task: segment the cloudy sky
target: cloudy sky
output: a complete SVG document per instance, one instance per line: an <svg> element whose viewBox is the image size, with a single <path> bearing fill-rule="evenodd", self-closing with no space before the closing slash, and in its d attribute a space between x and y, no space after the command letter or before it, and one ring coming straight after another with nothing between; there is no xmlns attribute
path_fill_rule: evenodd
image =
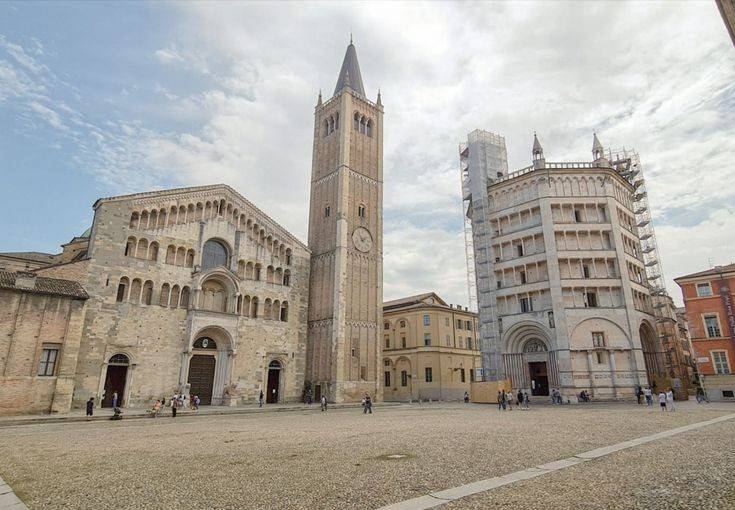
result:
<svg viewBox="0 0 735 510"><path fill-rule="evenodd" d="M230 184L304 241L307 236L307 207L311 159L313 111L319 89L331 96L349 36L353 32L367 94L373 100L380 88L385 107L385 299L433 289L454 303L467 303L457 147L469 131L480 127L506 135L511 170L529 165L533 130L538 131L548 161L589 160L594 130L606 146L635 147L642 157L666 277L673 296L681 301L673 277L735 260L735 52L714 2L615 2L427 3L77 3L0 3L0 213L4 219L0 251L58 251L58 246L90 226L95 198L138 191L221 182Z"/></svg>

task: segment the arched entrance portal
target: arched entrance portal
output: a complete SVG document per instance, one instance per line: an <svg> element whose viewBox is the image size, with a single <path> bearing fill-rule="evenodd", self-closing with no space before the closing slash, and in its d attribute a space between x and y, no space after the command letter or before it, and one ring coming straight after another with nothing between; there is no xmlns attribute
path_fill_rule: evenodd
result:
<svg viewBox="0 0 735 510"><path fill-rule="evenodd" d="M548 396L550 387L559 387L558 369L556 359L556 354L550 347L551 343L548 331L540 324L528 320L514 325L504 335L505 347L503 358L505 376L510 379L514 389L528 391L534 396Z"/></svg>
<svg viewBox="0 0 735 510"><path fill-rule="evenodd" d="M121 408L122 404L130 362L128 357L123 354L116 354L110 358L108 362L104 387L104 397L101 404L102 407L112 407L114 394L117 393L117 406Z"/></svg>
<svg viewBox="0 0 735 510"><path fill-rule="evenodd" d="M188 380L190 387L190 395L199 397L202 405L210 405L212 402L216 362L217 346L215 341L208 337L202 337L195 341L193 345L194 354L191 358L189 367Z"/></svg>
<svg viewBox="0 0 735 510"><path fill-rule="evenodd" d="M280 382L282 367L281 363L277 360L274 360L270 362L268 369L267 394L266 401L268 403L278 403L280 396Z"/></svg>
<svg viewBox="0 0 735 510"><path fill-rule="evenodd" d="M658 339L652 327L648 323L643 322L639 329L640 340L648 379L650 384L654 387L656 386L656 377L661 375L662 372L660 360L660 350L658 347Z"/></svg>

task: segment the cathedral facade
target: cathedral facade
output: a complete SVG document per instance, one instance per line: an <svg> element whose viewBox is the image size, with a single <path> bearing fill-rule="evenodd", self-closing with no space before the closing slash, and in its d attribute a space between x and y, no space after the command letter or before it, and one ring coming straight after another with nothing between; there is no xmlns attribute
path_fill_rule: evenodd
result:
<svg viewBox="0 0 735 510"><path fill-rule="evenodd" d="M116 393L118 405L141 407L177 392L200 397L203 405L236 405L257 402L262 390L267 403L301 402L307 393L335 402L358 401L365 392L380 399L378 325L382 323L382 105L366 99L354 46L350 42L333 97L316 107L308 247L231 187L223 184L134 194L100 199L94 205L93 226L57 255L31 253L0 254L0 270L6 269L0 296L21 309L42 286L14 285L36 275L47 289L79 284L75 315L57 314L59 326L48 331L64 330L65 323L81 324L65 335L41 340L28 329L14 327L26 317L21 313L1 317L14 322L2 339L2 387L18 374L14 388L30 388L17 395L18 406L9 405L3 412L67 410L95 397L99 405L110 407ZM42 310L49 304L36 296L34 309ZM60 394L61 374L65 390Z"/></svg>

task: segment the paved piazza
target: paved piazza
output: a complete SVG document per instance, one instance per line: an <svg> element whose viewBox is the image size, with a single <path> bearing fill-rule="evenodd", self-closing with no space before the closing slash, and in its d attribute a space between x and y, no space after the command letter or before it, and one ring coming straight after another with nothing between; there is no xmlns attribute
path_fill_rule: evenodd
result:
<svg viewBox="0 0 735 510"><path fill-rule="evenodd" d="M442 490L514 472L598 448L735 413L735 406L724 404L697 405L691 402L680 404L676 413L651 412L631 404L607 404L557 407L539 406L527 411L498 412L494 405L433 404L376 408L373 415L364 416L359 409L301 411L221 416L209 416L10 426L0 428L0 475L30 508L377 508ZM443 508L735 508L735 420L727 420L632 448L558 471L450 502Z"/></svg>

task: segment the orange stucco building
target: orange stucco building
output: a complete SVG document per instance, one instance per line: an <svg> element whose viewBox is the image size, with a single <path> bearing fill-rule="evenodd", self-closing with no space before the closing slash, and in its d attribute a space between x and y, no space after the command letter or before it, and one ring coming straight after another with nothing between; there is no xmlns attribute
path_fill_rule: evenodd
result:
<svg viewBox="0 0 735 510"><path fill-rule="evenodd" d="M679 277L674 280L681 287L693 347L700 375L705 389L710 399L735 399L735 375L733 375L733 363L735 363L735 263L724 266L717 266L712 269Z"/></svg>

